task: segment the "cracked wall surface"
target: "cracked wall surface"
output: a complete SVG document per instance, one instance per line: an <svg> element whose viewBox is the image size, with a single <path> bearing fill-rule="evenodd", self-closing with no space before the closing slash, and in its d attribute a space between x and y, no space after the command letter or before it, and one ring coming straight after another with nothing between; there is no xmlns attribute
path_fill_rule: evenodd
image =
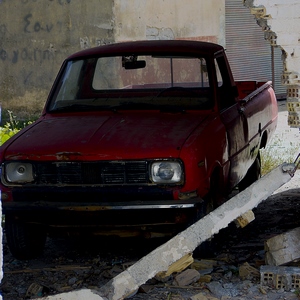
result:
<svg viewBox="0 0 300 300"><path fill-rule="evenodd" d="M99 0L82 1L78 0L55 0L51 1L39 0L0 0L0 65L1 69L0 78L0 103L2 107L2 118L7 117L7 109L11 110L21 119L25 120L38 117L41 112L52 84L63 61L68 55L79 50L111 42L113 41L113 1Z"/></svg>
<svg viewBox="0 0 300 300"><path fill-rule="evenodd" d="M300 26L300 2L295 0L244 0L244 4L249 8L251 13L255 16L257 23L261 26L265 33L265 36L274 47L280 47L282 51L283 66L282 82L287 88L287 108L289 113L288 118L288 124L292 127L300 128L300 34L298 29Z"/></svg>
<svg viewBox="0 0 300 300"><path fill-rule="evenodd" d="M190 0L187 5L180 0L115 0L114 7L115 37L116 41L135 40L148 40L188 38L196 40L203 40L217 43L225 45L225 0L212 0L208 1L202 0Z"/></svg>

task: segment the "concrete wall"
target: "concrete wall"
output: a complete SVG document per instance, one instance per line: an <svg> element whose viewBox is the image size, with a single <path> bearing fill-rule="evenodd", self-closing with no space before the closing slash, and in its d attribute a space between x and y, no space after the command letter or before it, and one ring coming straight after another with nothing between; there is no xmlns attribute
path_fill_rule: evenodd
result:
<svg viewBox="0 0 300 300"><path fill-rule="evenodd" d="M300 38L298 29L300 24L300 1L294 0L244 0L245 4L249 7L251 11L255 16L265 32L265 36L269 39L271 44L281 48L283 55L282 55L284 66L282 77L282 82L287 88L287 107L289 112L288 123L291 127L300 128Z"/></svg>
<svg viewBox="0 0 300 300"><path fill-rule="evenodd" d="M40 113L54 79L64 58L68 55L79 50L117 41L149 39L172 39L183 38L204 40L224 44L225 31L224 26L224 20L225 0L189 0L188 5L180 0L91 0L87 1L77 0L0 0L0 102L4 116L7 109L12 110L18 117L26 119L32 115L36 116Z"/></svg>
<svg viewBox="0 0 300 300"><path fill-rule="evenodd" d="M149 40L158 39L174 39L183 38L208 41L219 43L224 45L225 41L225 0L190 0L186 2L179 0L115 0L115 37L116 41L122 41L134 39L140 40L145 39Z"/></svg>
<svg viewBox="0 0 300 300"><path fill-rule="evenodd" d="M39 113L42 107L54 79L64 58L71 53L82 49L113 41L113 1L103 0L84 1L78 0L1 0L0 5L0 103L2 103L2 110L9 109L18 112Z"/></svg>

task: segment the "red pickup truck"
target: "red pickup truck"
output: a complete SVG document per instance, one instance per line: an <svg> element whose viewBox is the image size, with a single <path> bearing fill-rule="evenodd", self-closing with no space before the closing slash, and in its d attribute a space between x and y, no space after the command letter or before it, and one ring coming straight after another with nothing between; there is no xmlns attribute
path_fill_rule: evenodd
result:
<svg viewBox="0 0 300 300"><path fill-rule="evenodd" d="M244 189L260 177L260 159L259 150L266 145L276 127L277 121L277 102L270 83L246 82L234 82L224 49L220 45L204 42L173 40L169 41L141 41L112 44L85 50L72 55L65 60L51 90L42 115L38 120L7 141L0 149L2 201L8 245L13 255L19 259L34 257L43 251L47 235L54 228L81 229L87 233L154 236L158 234L174 234L223 203L234 188Z"/></svg>

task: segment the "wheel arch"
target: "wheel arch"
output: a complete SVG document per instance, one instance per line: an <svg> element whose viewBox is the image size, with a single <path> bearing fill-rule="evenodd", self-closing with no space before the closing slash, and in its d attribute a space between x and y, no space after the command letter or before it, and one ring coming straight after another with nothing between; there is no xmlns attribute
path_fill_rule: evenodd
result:
<svg viewBox="0 0 300 300"><path fill-rule="evenodd" d="M261 139L260 140L260 144L259 149L265 148L267 144L268 138L268 134L266 130L265 130L262 135Z"/></svg>

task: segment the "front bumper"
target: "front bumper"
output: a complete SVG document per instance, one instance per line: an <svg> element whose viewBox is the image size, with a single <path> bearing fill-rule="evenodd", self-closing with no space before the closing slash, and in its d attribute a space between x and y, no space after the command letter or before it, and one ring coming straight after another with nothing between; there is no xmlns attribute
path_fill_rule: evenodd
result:
<svg viewBox="0 0 300 300"><path fill-rule="evenodd" d="M141 200L126 202L86 202L82 199L82 203L74 202L60 202L38 201L30 202L26 201L18 202L11 202L3 203L3 212L22 211L41 211L45 210L50 211L80 211L85 212L92 211L90 212L113 210L117 211L130 210L149 210L172 209L189 209L196 208L203 203L202 198L195 198L187 201L175 200L167 200L145 201Z"/></svg>
<svg viewBox="0 0 300 300"><path fill-rule="evenodd" d="M38 224L48 227L51 230L60 230L71 232L75 231L80 232L84 231L89 234L128 236L148 235L157 237L157 233L165 235L173 235L181 231L195 221L203 203L202 199L198 198L188 202L171 200L163 201L135 201L128 203L121 202L107 203L94 203L46 202L41 201L33 202L25 202L3 203L3 211L4 215L9 214L13 215L18 219L27 223Z"/></svg>

